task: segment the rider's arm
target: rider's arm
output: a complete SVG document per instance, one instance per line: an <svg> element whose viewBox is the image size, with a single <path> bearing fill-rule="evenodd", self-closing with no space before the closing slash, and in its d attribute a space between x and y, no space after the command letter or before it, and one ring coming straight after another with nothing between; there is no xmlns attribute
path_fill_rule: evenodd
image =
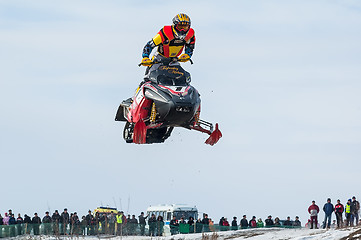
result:
<svg viewBox="0 0 361 240"><path fill-rule="evenodd" d="M146 44L143 50L142 58L146 57L150 57L149 56L155 46L157 46L162 43L162 38L160 34L158 33L155 37Z"/></svg>
<svg viewBox="0 0 361 240"><path fill-rule="evenodd" d="M150 54L155 46L154 42L152 41L154 40L150 40L145 46L143 49L143 53L142 55L143 59L145 57L149 57Z"/></svg>
<svg viewBox="0 0 361 240"><path fill-rule="evenodd" d="M185 45L185 53L189 55L191 57L192 57L193 51L195 47L195 36L193 36Z"/></svg>

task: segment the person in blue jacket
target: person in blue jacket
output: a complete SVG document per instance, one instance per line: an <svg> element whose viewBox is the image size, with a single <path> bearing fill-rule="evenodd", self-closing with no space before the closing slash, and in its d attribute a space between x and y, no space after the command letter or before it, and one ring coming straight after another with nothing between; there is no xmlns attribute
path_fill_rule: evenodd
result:
<svg viewBox="0 0 361 240"><path fill-rule="evenodd" d="M329 197L327 200L327 203L324 205L323 210L325 213L325 218L323 224L323 229L325 229L326 227L326 222L327 224L327 228L329 228L330 228L331 224L331 216L334 211L334 207L332 203L331 204L331 200Z"/></svg>

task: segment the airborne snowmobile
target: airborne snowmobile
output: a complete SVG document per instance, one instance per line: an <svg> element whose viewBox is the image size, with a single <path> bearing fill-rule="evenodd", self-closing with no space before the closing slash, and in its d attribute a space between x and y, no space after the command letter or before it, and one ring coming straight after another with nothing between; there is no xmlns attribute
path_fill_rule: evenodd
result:
<svg viewBox="0 0 361 240"><path fill-rule="evenodd" d="M190 74L179 65L177 58L165 58L158 61L153 59L153 64L161 65L155 70L150 72L146 81L141 84L133 97L123 101L120 105L116 114L115 121L126 121L123 133L123 137L127 143L145 144L146 143L162 143L170 136L174 127L182 127L199 131L211 135L204 143L214 145L222 136L217 123L213 129L213 124L200 119L200 103L201 105L200 95L196 89L190 85L191 79Z"/></svg>

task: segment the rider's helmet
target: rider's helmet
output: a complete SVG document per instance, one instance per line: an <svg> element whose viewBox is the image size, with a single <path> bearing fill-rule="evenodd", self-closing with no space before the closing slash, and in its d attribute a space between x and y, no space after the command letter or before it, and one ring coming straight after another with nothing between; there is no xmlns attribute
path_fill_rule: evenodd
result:
<svg viewBox="0 0 361 240"><path fill-rule="evenodd" d="M179 38L184 39L190 28L191 22L191 21L189 16L183 13L179 13L181 14L177 14L173 19L173 28L175 32Z"/></svg>

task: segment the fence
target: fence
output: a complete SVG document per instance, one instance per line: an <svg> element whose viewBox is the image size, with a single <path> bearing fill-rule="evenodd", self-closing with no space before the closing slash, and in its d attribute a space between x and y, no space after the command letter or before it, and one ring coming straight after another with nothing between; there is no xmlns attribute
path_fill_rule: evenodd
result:
<svg viewBox="0 0 361 240"><path fill-rule="evenodd" d="M99 224L88 225L83 223L75 224L62 224L54 223L30 224L0 225L0 238L15 237L21 235L73 235L77 236L82 235L123 235L121 236L130 235L140 235L159 236L173 234L187 234L192 233L213 232L235 230L241 229L240 225L236 227L230 226L208 225L197 223L192 225L186 224L179 224L179 226L174 226L166 225L165 227L163 222L150 223L150 225L146 225L130 223L124 224L111 224L104 222ZM275 226L273 227L290 228L297 228L290 226Z"/></svg>

